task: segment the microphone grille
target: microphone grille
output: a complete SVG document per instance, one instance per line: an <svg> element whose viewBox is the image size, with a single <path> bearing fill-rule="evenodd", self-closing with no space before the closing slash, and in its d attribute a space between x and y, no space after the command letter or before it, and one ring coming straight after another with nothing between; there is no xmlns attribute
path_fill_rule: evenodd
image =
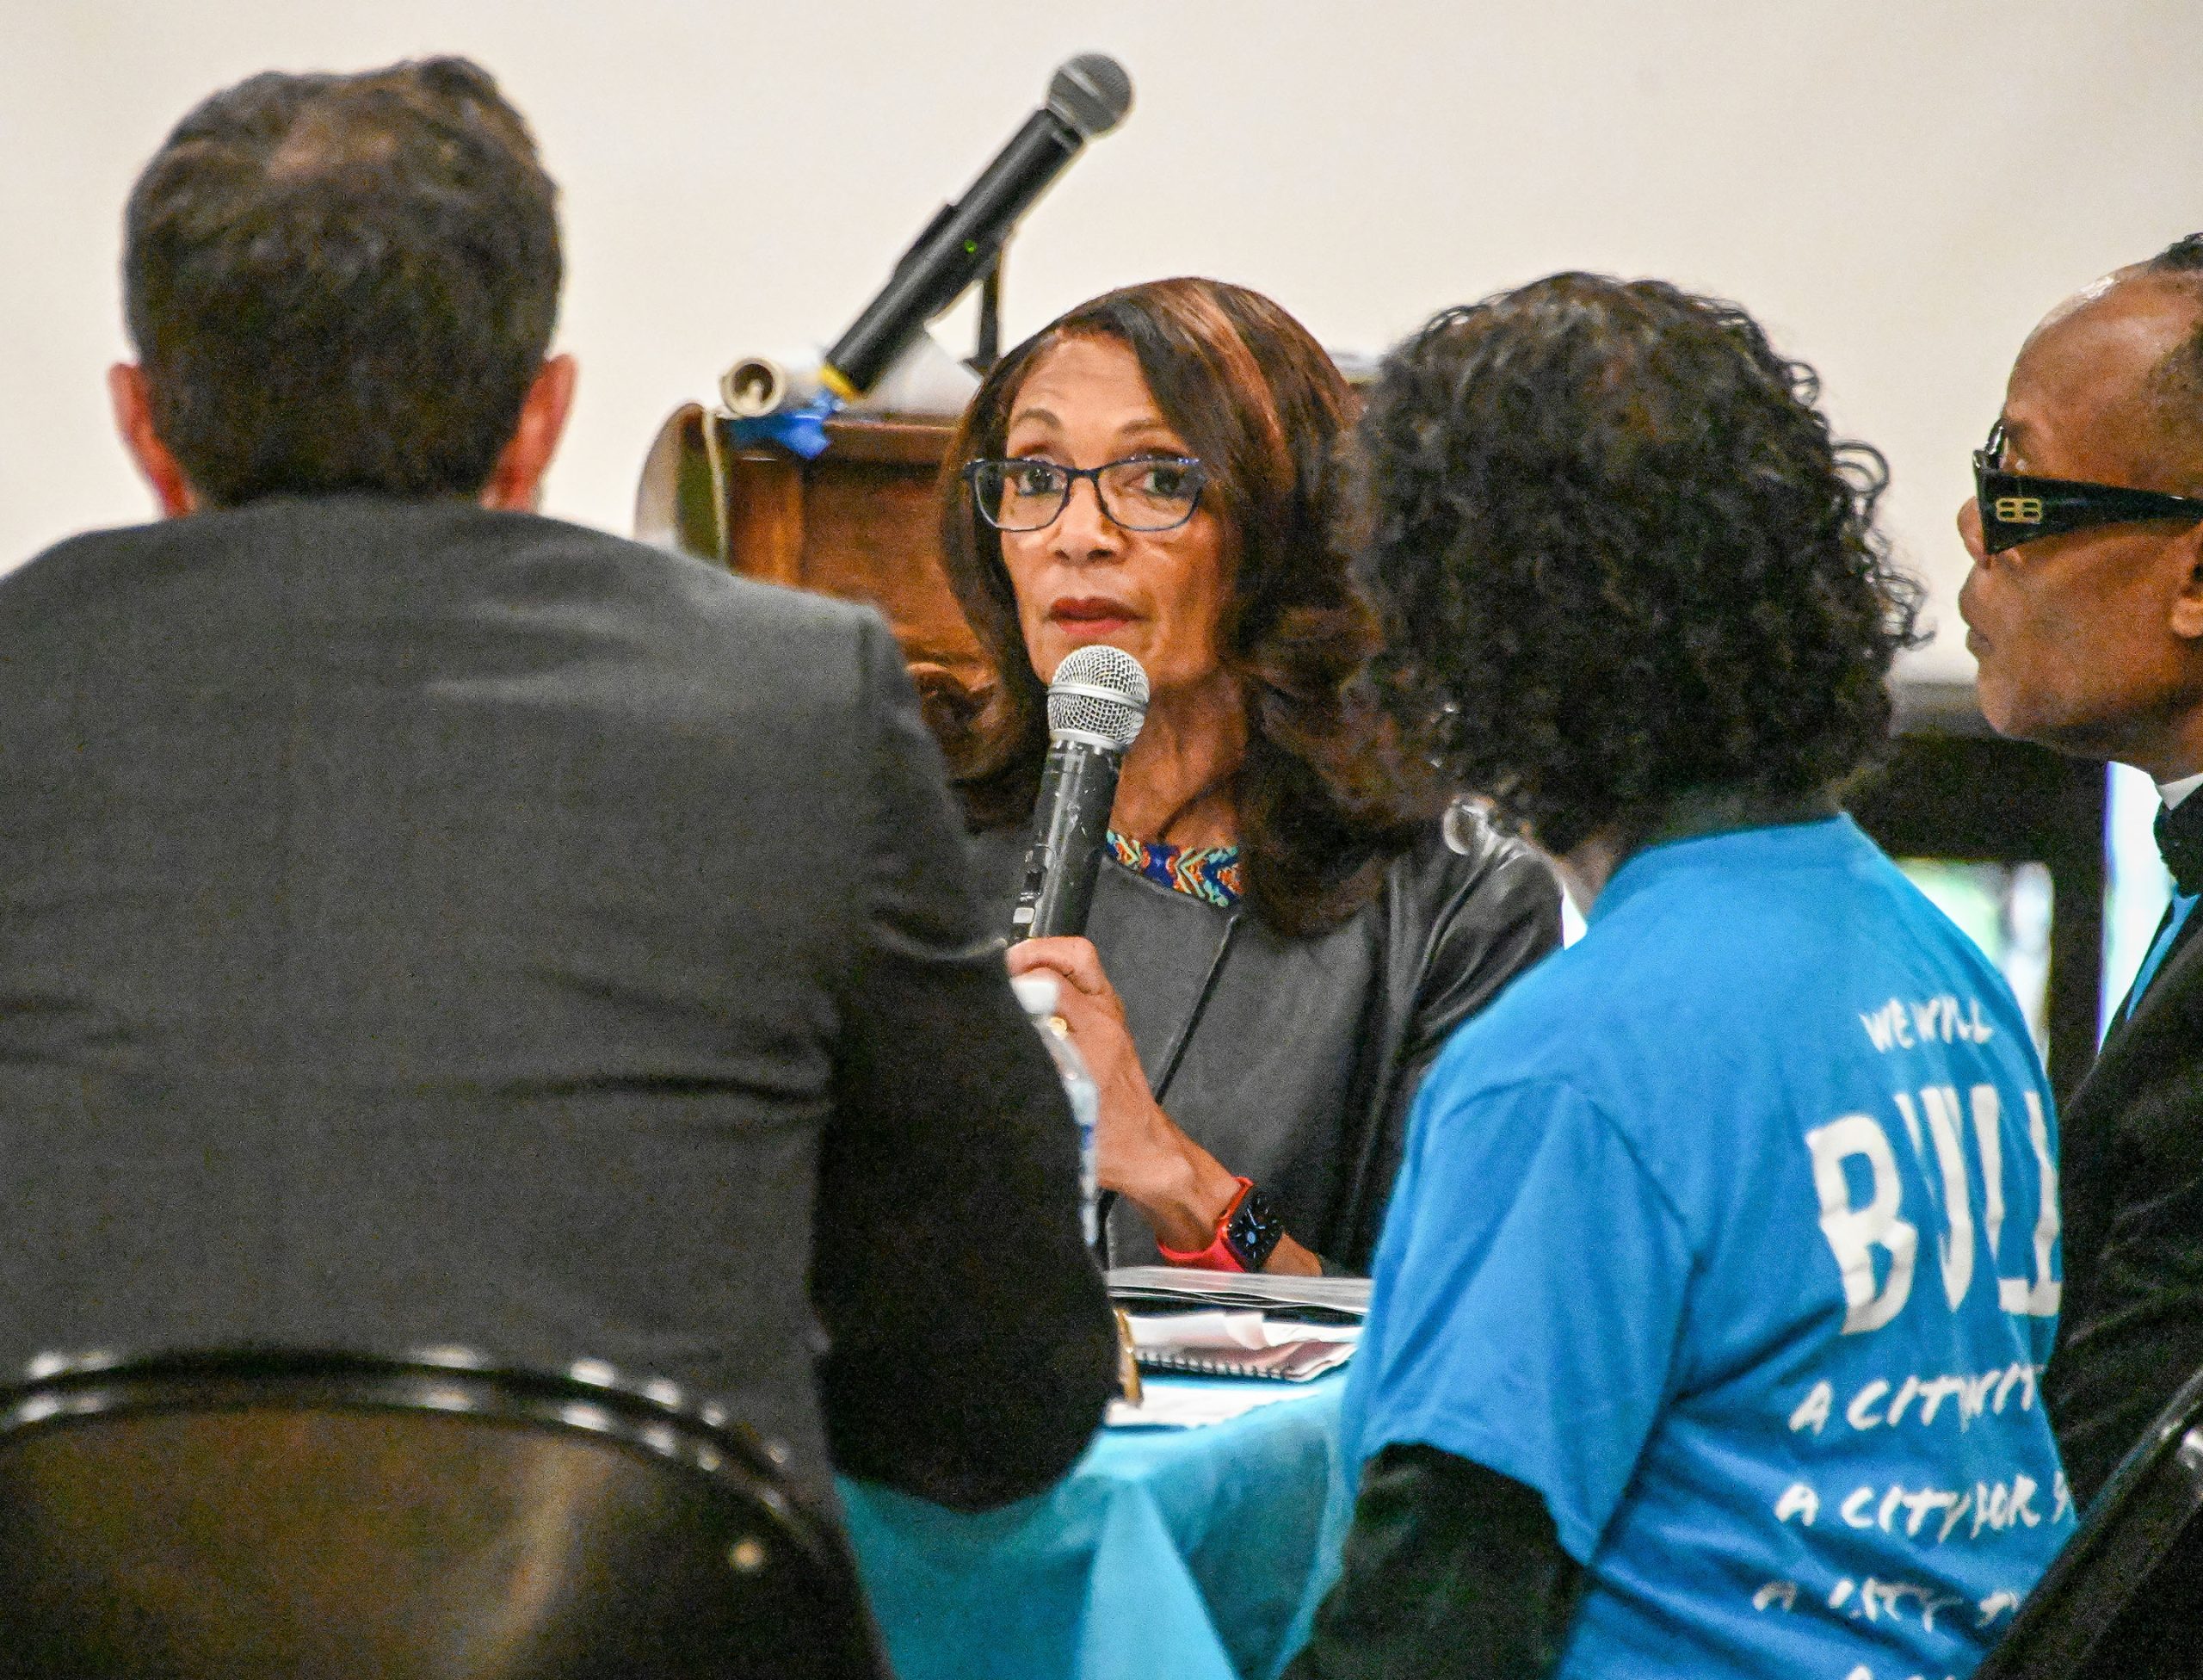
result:
<svg viewBox="0 0 2203 1680"><path fill-rule="evenodd" d="M1050 82L1047 107L1088 140L1114 128L1129 111L1133 99L1130 77L1119 62L1105 54L1091 53L1073 58L1058 67Z"/></svg>
<svg viewBox="0 0 2203 1680"><path fill-rule="evenodd" d="M1150 696L1148 679L1137 660L1119 648L1102 644L1091 644L1072 651L1059 664L1047 692L1047 719L1052 738L1066 733L1102 738L1120 752L1129 747L1140 732Z"/></svg>

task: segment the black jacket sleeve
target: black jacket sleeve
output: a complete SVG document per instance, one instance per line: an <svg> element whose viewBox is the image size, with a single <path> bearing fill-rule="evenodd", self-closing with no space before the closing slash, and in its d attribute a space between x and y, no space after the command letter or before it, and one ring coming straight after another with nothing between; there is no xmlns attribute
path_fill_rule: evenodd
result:
<svg viewBox="0 0 2203 1680"><path fill-rule="evenodd" d="M967 881L963 845L938 758L893 642L874 620L866 625L865 675L873 729L867 808L850 812L867 879L849 885L861 897L836 1054L836 1113L824 1144L813 1242L812 1298L832 1344L819 1368L829 1440L837 1468L962 1509L984 1509L1040 1491L1064 1473L1096 1428L1114 1380L1115 1337L1102 1282L1081 1237L1075 1130L1052 1065L1009 990L998 942L985 936Z"/></svg>
<svg viewBox="0 0 2203 1680"><path fill-rule="evenodd" d="M1432 934L1418 973L1409 1027L1401 1051L1404 1090L1411 1095L1424 1072L1459 1027L1488 1006L1511 981L1560 946L1562 936L1561 889L1552 866L1527 845L1498 834L1485 818L1465 805L1449 811L1443 825L1449 848L1472 860L1477 868L1431 918Z"/></svg>
<svg viewBox="0 0 2203 1680"><path fill-rule="evenodd" d="M1511 981L1561 945L1561 890L1550 864L1521 842L1500 836L1484 818L1466 806L1456 806L1446 816L1445 840L1426 843L1453 855L1446 869L1396 866L1397 890L1386 893L1383 908L1391 921L1382 1029L1390 1035L1377 1088L1371 1093L1339 1227L1319 1234L1327 1269L1367 1275L1372 1266L1392 1189L1404 1156L1410 1113L1424 1075L1455 1031L1491 1003Z"/></svg>
<svg viewBox="0 0 2203 1680"><path fill-rule="evenodd" d="M1338 1579L1317 1612L1310 1641L1287 1669L1285 1680L1371 1680L1410 1675L1422 1680L1542 1680L1556 1668L1581 1572L1558 1544L1556 1529L1541 1497L1528 1486L1467 1460L1424 1445L1396 1445L1382 1450L1366 1467Z"/></svg>
<svg viewBox="0 0 2203 1680"><path fill-rule="evenodd" d="M2183 1382L2203 1365L2203 1158L2197 1144L2203 1125L2203 952L2197 948L2203 912L2190 916L2131 1016L2118 1014L2088 1076L2058 1107L2063 1302L2055 1347L2041 1386L2073 1499L2084 1507L2093 1500Z"/></svg>

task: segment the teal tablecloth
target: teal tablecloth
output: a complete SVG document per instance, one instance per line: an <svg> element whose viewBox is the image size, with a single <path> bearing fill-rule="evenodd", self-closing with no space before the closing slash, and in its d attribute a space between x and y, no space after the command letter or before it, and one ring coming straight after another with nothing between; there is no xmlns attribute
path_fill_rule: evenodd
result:
<svg viewBox="0 0 2203 1680"><path fill-rule="evenodd" d="M1284 1644L1317 1566L1326 1501L1342 1483L1337 1422L1343 1372L1310 1383L1305 1393L1219 1424L1188 1430L1105 1430L1053 1492L978 1516L955 1513L873 1485L842 1483L850 1536L900 1680L1267 1680L1286 1654Z"/></svg>

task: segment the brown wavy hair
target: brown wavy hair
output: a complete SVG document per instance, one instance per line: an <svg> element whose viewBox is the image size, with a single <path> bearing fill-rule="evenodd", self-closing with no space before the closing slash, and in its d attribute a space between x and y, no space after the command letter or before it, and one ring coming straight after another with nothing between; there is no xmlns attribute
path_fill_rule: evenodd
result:
<svg viewBox="0 0 2203 1680"><path fill-rule="evenodd" d="M978 516L960 474L969 460L1002 455L1013 400L1034 363L1062 342L1083 337L1115 340L1132 350L1160 411L1212 472L1205 494L1219 516L1235 584L1219 631L1220 661L1243 695L1248 747L1231 784L1249 907L1266 923L1288 935L1316 931L1341 921L1373 895L1386 860L1406 848L1435 808L1389 749L1389 725L1352 685L1357 669L1377 650L1378 621L1350 582L1348 559L1336 537L1334 448L1352 426L1356 402L1342 375L1306 330L1272 300L1243 287L1195 277L1123 287L1079 306L1003 356L981 385L954 435L941 479L941 551L951 586L1001 682L976 711L942 731L953 778L974 829L1028 820L1046 753L1046 690L1029 660L997 533Z"/></svg>

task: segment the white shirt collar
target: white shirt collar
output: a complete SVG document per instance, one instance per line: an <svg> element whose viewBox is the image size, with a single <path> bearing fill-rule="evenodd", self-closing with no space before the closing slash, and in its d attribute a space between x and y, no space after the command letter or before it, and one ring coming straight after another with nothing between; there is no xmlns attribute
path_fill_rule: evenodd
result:
<svg viewBox="0 0 2203 1680"><path fill-rule="evenodd" d="M2200 787L2203 787L2203 772L2157 785L2163 806L2169 810L2176 808Z"/></svg>

